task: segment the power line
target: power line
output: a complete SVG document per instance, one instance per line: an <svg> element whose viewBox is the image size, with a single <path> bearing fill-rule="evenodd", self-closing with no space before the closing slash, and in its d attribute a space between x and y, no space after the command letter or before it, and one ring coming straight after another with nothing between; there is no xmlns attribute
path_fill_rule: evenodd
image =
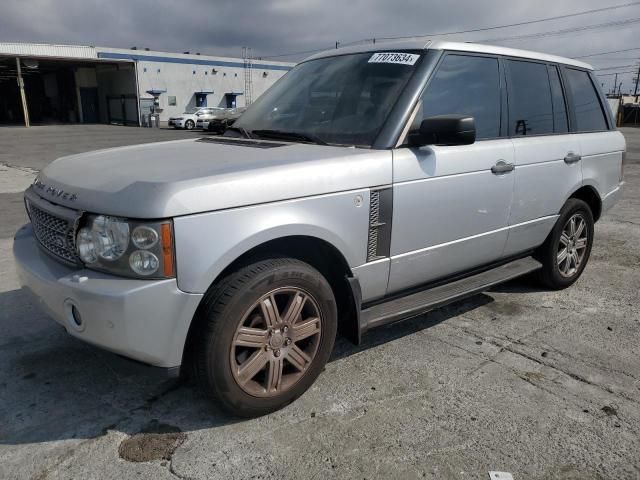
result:
<svg viewBox="0 0 640 480"><path fill-rule="evenodd" d="M633 60L637 61L640 60L640 57L609 57L611 58L604 59L602 60L609 61L614 61L629 60Z"/></svg>
<svg viewBox="0 0 640 480"><path fill-rule="evenodd" d="M606 76L619 75L632 73L633 74L637 73L637 71L635 70L630 70L628 71L621 72L607 73L601 74L597 74L595 75L599 77L603 76Z"/></svg>
<svg viewBox="0 0 640 480"><path fill-rule="evenodd" d="M588 10L576 12L568 14L521 22L510 24L466 30L448 32L432 33L419 35L387 37L376 37L376 39L364 39L342 44L342 46L352 45L357 43L372 40L394 40L421 37L443 36L450 35L472 33L495 30L499 29L533 24L579 16L606 11L636 6L640 5L640 1L639 1ZM265 59L276 58L315 53L327 50L330 48L322 48L316 49L259 57Z"/></svg>
<svg viewBox="0 0 640 480"><path fill-rule="evenodd" d="M424 34L408 36L382 37L376 37L375 40L392 40L422 37L430 37L452 35L459 34L474 33L512 27L521 26L578 16L629 7L640 5L640 2L633 2L629 3L594 9L577 12L574 13L521 22L510 24L495 26L466 30L446 32ZM368 40L369 39L364 39L344 44L345 45L349 45Z"/></svg>
<svg viewBox="0 0 640 480"><path fill-rule="evenodd" d="M262 59L271 59L275 58L307 54L316 53L328 50L331 49L328 47L326 48L316 49L312 50L302 51L289 53L266 56L262 56L258 58Z"/></svg>
<svg viewBox="0 0 640 480"><path fill-rule="evenodd" d="M606 52L602 52L585 55L577 56L576 56L571 57L575 59L586 58L596 56L612 54L617 53L621 53L631 51L640 50L640 46L635 48L631 48L619 50L610 51Z"/></svg>
<svg viewBox="0 0 640 480"><path fill-rule="evenodd" d="M596 71L611 70L615 69L624 68L636 67L638 65L634 64L628 64L630 65L625 65L606 67L600 68L593 70Z"/></svg>
<svg viewBox="0 0 640 480"><path fill-rule="evenodd" d="M545 32L541 32L516 36L497 38L479 40L479 42L496 42L536 38L541 38L549 36L562 35L562 34L586 31L600 28L617 27L626 26L640 22L640 18L636 17L631 19L609 22L598 24L576 27Z"/></svg>

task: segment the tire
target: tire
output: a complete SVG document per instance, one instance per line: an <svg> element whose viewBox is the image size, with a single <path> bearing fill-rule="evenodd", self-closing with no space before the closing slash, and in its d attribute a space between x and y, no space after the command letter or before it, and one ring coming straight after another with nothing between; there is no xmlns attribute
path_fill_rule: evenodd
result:
<svg viewBox="0 0 640 480"><path fill-rule="evenodd" d="M187 120L185 123L185 127L183 127L187 130L191 130L195 127L195 123L191 120Z"/></svg>
<svg viewBox="0 0 640 480"><path fill-rule="evenodd" d="M537 259L544 265L537 273L538 280L545 286L551 289L556 290L567 288L577 281L586 266L592 249L594 234L594 221L592 212L589 206L582 200L571 198L564 205L553 229L536 254ZM571 235L571 223L574 219L576 235ZM561 261L561 256L563 252L569 253Z"/></svg>
<svg viewBox="0 0 640 480"><path fill-rule="evenodd" d="M323 369L332 351L337 329L337 307L332 290L328 282L316 269L301 261L289 258L267 258L239 268L212 286L205 296L198 317L196 339L194 343L194 376L205 394L231 414L243 417L261 416L284 407L299 397L311 386ZM268 305L276 306L273 311Z"/></svg>

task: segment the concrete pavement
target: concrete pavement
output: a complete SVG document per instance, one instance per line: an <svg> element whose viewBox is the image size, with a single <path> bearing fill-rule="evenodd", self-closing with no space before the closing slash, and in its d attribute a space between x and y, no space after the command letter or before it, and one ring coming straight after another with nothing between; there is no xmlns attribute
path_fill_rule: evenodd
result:
<svg viewBox="0 0 640 480"><path fill-rule="evenodd" d="M588 267L580 280L569 290L549 293L523 279L409 321L368 333L359 348L339 338L333 357L318 381L302 398L282 411L254 420L230 419L200 395L194 387L151 377L144 367L79 342L46 317L18 287L11 252L11 234L24 219L19 193L0 193L0 366L0 478L69 479L177 478L190 479L262 479L387 478L486 479L490 470L510 471L516 479L563 479L640 478L640 179L640 130L625 129L629 150L624 200L596 225L596 241ZM63 152L34 145L23 151L13 148L10 130L0 129L0 161L11 167L38 169ZM136 142L138 129L126 129L126 141ZM82 149L97 144L86 133ZM113 131L94 133L101 138L120 135ZM189 132L163 132L184 138ZM69 149L80 150L75 141L69 140Z"/></svg>

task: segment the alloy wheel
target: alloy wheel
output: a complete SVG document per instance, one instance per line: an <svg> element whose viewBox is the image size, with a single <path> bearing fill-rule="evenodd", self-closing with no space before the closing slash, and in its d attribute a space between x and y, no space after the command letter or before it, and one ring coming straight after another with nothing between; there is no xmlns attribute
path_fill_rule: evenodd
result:
<svg viewBox="0 0 640 480"><path fill-rule="evenodd" d="M240 388L250 395L261 397L272 397L281 394L291 388L304 374L312 363L318 350L322 332L322 315L317 301L308 293L298 287L283 287L265 294L246 311L236 330L232 342L230 353L231 366L233 377Z"/></svg>
<svg viewBox="0 0 640 480"><path fill-rule="evenodd" d="M586 220L581 213L576 213L570 217L564 226L561 234L559 240L557 255L557 264L560 275L566 278L574 276L579 270L585 257L588 244L588 230Z"/></svg>

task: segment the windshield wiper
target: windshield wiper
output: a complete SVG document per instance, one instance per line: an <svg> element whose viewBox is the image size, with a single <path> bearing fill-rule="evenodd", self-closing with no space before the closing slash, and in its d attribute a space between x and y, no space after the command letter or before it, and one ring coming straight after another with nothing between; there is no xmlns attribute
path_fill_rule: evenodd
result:
<svg viewBox="0 0 640 480"><path fill-rule="evenodd" d="M312 134L298 132L264 129L252 130L253 134L261 137L285 140L299 141L318 144L319 145L328 145L327 142Z"/></svg>
<svg viewBox="0 0 640 480"><path fill-rule="evenodd" d="M249 132L249 131L242 127L234 126L228 126L225 130L225 132L230 130L233 131L239 132L244 137L249 139L253 138Z"/></svg>

